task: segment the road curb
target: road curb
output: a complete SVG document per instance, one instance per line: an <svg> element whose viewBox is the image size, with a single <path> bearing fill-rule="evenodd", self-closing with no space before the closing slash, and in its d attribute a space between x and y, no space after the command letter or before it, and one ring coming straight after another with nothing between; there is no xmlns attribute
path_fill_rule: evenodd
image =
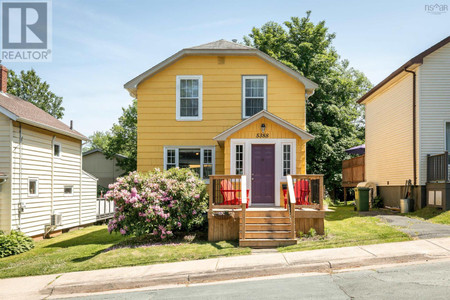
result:
<svg viewBox="0 0 450 300"><path fill-rule="evenodd" d="M334 273L332 271L356 269L363 267L400 263L413 262L423 262L442 259L449 259L450 255L442 256L432 256L424 254L409 255L386 257L378 257L363 259L360 258L356 259L336 260L295 264L287 266L261 266L242 270L242 268L232 268L210 272L194 273L183 273L164 276L146 276L135 278L130 277L94 283L86 282L76 284L64 285L59 285L56 281L40 291L40 295L51 296L87 293L92 293L116 290L134 289L167 285L183 285L216 282L237 279L244 279L254 277L260 277L299 273Z"/></svg>

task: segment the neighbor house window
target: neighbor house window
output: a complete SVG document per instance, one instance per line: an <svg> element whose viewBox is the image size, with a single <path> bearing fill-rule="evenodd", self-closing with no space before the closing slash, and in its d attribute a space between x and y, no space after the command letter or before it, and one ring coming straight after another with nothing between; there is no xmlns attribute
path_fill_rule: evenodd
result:
<svg viewBox="0 0 450 300"><path fill-rule="evenodd" d="M449 151L450 153L450 122L447 122L446 125L446 151Z"/></svg>
<svg viewBox="0 0 450 300"><path fill-rule="evenodd" d="M53 153L55 157L61 157L61 144L58 143L54 143L53 148Z"/></svg>
<svg viewBox="0 0 450 300"><path fill-rule="evenodd" d="M286 176L291 174L291 160L292 162L291 155L291 145L285 144L283 146L283 176Z"/></svg>
<svg viewBox="0 0 450 300"><path fill-rule="evenodd" d="M73 186L64 186L64 195L73 195Z"/></svg>
<svg viewBox="0 0 450 300"><path fill-rule="evenodd" d="M31 196L37 196L38 194L38 190L39 188L38 183L38 179L36 178L30 178L28 181L28 195Z"/></svg>
<svg viewBox="0 0 450 300"><path fill-rule="evenodd" d="M176 119L179 120L193 121L197 121L202 119L202 76L195 76L192 75L188 76L177 76L176 89Z"/></svg>
<svg viewBox="0 0 450 300"><path fill-rule="evenodd" d="M243 118L251 117L262 110L266 109L267 105L266 84L266 76L243 76L243 109Z"/></svg>
<svg viewBox="0 0 450 300"><path fill-rule="evenodd" d="M242 175L244 171L243 157L244 149L244 145L236 145L235 152L235 169L236 175Z"/></svg>
<svg viewBox="0 0 450 300"><path fill-rule="evenodd" d="M164 166L165 170L176 167L183 168L188 168L198 174L200 178L208 180L209 176L214 173L215 163L215 156L213 147L165 147L165 162Z"/></svg>

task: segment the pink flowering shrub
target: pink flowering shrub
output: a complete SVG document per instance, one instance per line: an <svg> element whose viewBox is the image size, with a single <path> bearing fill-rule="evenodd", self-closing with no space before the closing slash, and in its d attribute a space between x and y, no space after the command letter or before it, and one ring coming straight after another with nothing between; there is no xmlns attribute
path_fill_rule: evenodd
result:
<svg viewBox="0 0 450 300"><path fill-rule="evenodd" d="M146 174L135 172L120 178L113 184L109 185L109 190L105 195L106 200L113 200L116 208L114 216L110 221L108 225L109 232L120 232L123 236L132 234L140 236L149 234L161 239L166 239L178 231L188 232L204 224L206 220L205 215L208 203L205 183L188 169L180 169L176 168L165 171L155 170Z"/></svg>

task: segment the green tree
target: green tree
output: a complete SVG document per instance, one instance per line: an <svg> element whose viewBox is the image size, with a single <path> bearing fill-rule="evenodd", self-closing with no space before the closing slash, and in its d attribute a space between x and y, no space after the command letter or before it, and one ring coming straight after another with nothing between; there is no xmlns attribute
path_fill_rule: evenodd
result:
<svg viewBox="0 0 450 300"><path fill-rule="evenodd" d="M133 100L133 103L126 108L122 108L123 114L119 119L117 124L113 124L111 130L104 132L95 132L90 138L91 141L89 149L99 148L103 150L103 152L107 158L112 159L117 154L122 154L128 158L122 158L117 161L117 165L127 172L135 171L137 167L137 100Z"/></svg>
<svg viewBox="0 0 450 300"><path fill-rule="evenodd" d="M356 104L356 100L371 88L371 83L362 72L350 67L348 60L342 60L331 44L336 35L329 32L324 20L315 24L310 20L310 12L309 10L303 18L293 17L281 25L274 22L268 22L260 28L253 28L250 34L244 37L244 42L264 52L282 62L318 84L315 94L306 101L307 121L307 130L314 135L315 139L307 143L307 173L325 174L325 183L329 192L334 190L341 184L341 161L347 157L344 149L363 143L364 133L363 110Z"/></svg>
<svg viewBox="0 0 450 300"><path fill-rule="evenodd" d="M34 69L26 71L20 71L20 75L17 75L13 70L9 70L8 75L8 79L7 92L11 94L19 97L34 104L51 115L59 119L63 117L65 108L62 105L63 98L55 95L54 93L50 91L50 87L48 83L42 80L36 73Z"/></svg>

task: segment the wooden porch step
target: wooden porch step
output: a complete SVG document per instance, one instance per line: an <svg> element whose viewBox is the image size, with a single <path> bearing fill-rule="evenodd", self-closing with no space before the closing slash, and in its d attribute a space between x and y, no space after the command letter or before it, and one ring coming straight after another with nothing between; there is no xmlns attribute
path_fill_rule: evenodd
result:
<svg viewBox="0 0 450 300"><path fill-rule="evenodd" d="M282 231L246 231L245 234L245 239L288 239L292 236L291 231L287 231L286 230ZM242 238L242 232L239 237Z"/></svg>
<svg viewBox="0 0 450 300"><path fill-rule="evenodd" d="M245 223L248 224L290 224L290 222L291 222L289 217L247 217L246 215L245 219Z"/></svg>
<svg viewBox="0 0 450 300"><path fill-rule="evenodd" d="M269 248L285 246L294 245L298 242L294 239L243 239L245 240L240 239L239 244L242 247L263 248Z"/></svg>
<svg viewBox="0 0 450 300"><path fill-rule="evenodd" d="M268 223L270 224L246 224L246 227L245 227L247 231L255 231L259 230L266 231L274 231L287 230L291 230L291 224L280 224L274 223L276 224L272 224Z"/></svg>
<svg viewBox="0 0 450 300"><path fill-rule="evenodd" d="M265 211L257 211L247 210L246 213L246 217L289 217L289 212L285 210L281 210Z"/></svg>

